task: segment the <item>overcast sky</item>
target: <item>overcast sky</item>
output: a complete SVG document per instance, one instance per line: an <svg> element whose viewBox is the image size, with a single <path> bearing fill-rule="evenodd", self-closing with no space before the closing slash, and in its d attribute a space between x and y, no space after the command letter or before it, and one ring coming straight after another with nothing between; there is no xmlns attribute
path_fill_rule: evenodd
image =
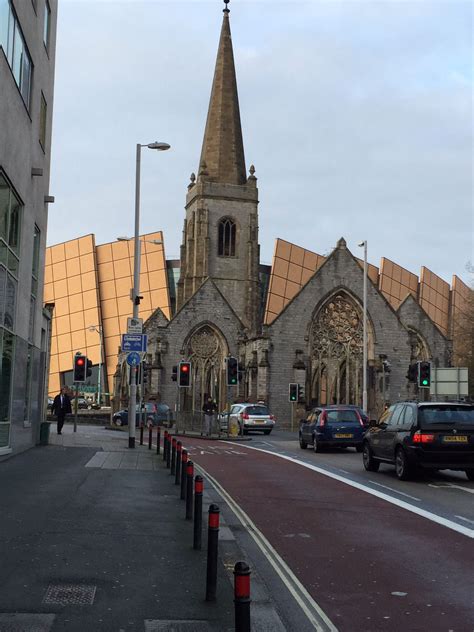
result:
<svg viewBox="0 0 474 632"><path fill-rule="evenodd" d="M321 254L328 254L342 235L355 255L362 254L356 243L367 238L370 263L377 264L384 255L418 274L424 264L449 282L453 273L468 281L466 263L473 258L473 104L472 100L473 10L472 1L325 1L233 0L229 4L247 168L254 163L259 187L261 261L271 263L275 238L280 237ZM164 230L166 258L178 257L189 173L197 172L224 5L220 0L169 1L59 0L51 190L57 201L50 207L48 245L93 232L99 244L133 232L136 142L166 141L172 145L170 152L142 152L141 232Z"/></svg>

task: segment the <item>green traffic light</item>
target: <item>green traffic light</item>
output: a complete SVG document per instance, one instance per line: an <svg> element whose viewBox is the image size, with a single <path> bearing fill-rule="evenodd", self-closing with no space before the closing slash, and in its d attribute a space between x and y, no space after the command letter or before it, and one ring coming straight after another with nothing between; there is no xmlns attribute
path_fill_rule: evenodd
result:
<svg viewBox="0 0 474 632"><path fill-rule="evenodd" d="M426 386L428 385L428 380L426 379L425 378L422 382L423 385Z"/></svg>

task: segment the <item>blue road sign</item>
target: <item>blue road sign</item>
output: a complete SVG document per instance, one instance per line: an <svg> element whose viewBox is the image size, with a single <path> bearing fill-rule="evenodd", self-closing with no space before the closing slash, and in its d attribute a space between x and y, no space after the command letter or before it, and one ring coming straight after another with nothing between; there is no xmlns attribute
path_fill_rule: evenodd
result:
<svg viewBox="0 0 474 632"><path fill-rule="evenodd" d="M147 335L139 334L122 334L122 351L125 352L146 352L147 348Z"/></svg>
<svg viewBox="0 0 474 632"><path fill-rule="evenodd" d="M127 362L131 367L137 366L140 364L141 360L140 354L137 352L129 352L127 356Z"/></svg>

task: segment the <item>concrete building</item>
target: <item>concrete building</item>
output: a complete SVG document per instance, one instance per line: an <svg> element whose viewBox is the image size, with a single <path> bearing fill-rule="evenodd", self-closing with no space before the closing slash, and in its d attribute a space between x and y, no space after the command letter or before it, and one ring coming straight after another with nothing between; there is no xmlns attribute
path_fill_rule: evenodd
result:
<svg viewBox="0 0 474 632"><path fill-rule="evenodd" d="M0 456L23 451L38 441L39 424L43 414L45 395L45 371L48 349L49 312L43 310L43 274L45 258L48 204L51 200L49 188L57 8L57 0L0 0Z"/></svg>
<svg viewBox="0 0 474 632"><path fill-rule="evenodd" d="M253 165L246 169L228 8L225 9L205 130L197 174L192 173L186 194L180 261L166 261L163 245L150 247L155 236L164 242L162 233L143 236L145 252L142 256L140 285L144 298L139 308L149 341L147 362L151 368L145 396L173 405L177 400L181 411L200 411L206 394L215 398L222 409L228 400L267 401L281 426L289 425L292 415L300 414L288 401L288 384L297 382L305 388L299 407L329 403L362 403L362 356L363 270L362 261L351 254L343 237L327 257L277 238L272 267L259 263L257 178ZM416 395L416 387L405 378L410 364L427 359L440 366L451 365L453 322L466 306L471 290L455 276L451 285L423 266L420 276L383 257L380 266L368 266L368 409L376 416L387 402ZM73 353L91 349L94 363L98 362L97 333L87 333L89 325L101 324L108 389L114 392L114 408L128 405L128 368L123 354L116 355L132 309L130 298L133 267L133 242L94 246L93 235L48 248L45 299L56 304L53 332L51 378L55 390L70 379ZM181 359L192 363L192 388L178 391L171 373ZM238 357L243 377L238 387L226 388L225 359L230 355ZM81 259L91 252L84 269ZM82 239L90 244L81 252ZM92 375L90 389L97 389ZM77 259L73 266L67 258Z"/></svg>

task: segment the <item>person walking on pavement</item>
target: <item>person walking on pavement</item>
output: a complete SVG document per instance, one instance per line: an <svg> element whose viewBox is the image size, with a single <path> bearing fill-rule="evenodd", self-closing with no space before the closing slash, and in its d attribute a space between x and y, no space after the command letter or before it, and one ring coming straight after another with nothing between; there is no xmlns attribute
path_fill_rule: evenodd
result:
<svg viewBox="0 0 474 632"><path fill-rule="evenodd" d="M62 434L62 429L64 424L65 416L72 412L71 402L70 398L67 393L67 387L62 387L60 392L54 399L52 407L52 414L57 416L57 434L60 435Z"/></svg>
<svg viewBox="0 0 474 632"><path fill-rule="evenodd" d="M211 397L208 397L203 407L204 417L203 433L207 436L210 436L212 429L212 424L214 416L217 411L217 404L213 401Z"/></svg>

